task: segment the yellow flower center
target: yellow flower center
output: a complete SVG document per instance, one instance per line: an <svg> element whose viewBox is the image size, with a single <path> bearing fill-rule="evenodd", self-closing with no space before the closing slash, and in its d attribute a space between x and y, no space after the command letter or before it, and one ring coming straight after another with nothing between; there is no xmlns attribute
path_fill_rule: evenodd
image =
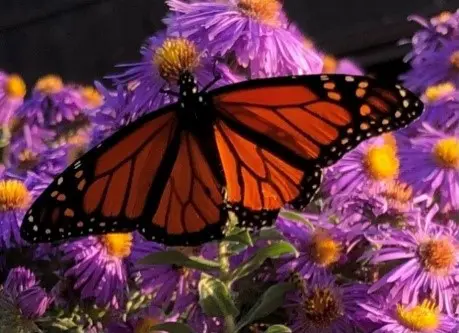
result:
<svg viewBox="0 0 459 333"><path fill-rule="evenodd" d="M390 144L384 144L382 145L374 146L369 148L364 158L364 164L368 173L371 178L377 181L394 179L398 175L399 167L399 160L396 154L396 149Z"/></svg>
<svg viewBox="0 0 459 333"><path fill-rule="evenodd" d="M441 23L445 23L451 18L452 14L450 12L446 11L443 12L433 18L434 20L439 22Z"/></svg>
<svg viewBox="0 0 459 333"><path fill-rule="evenodd" d="M250 17L266 24L275 25L279 24L279 16L282 6L279 1L275 0L239 0L237 5L238 9L246 15Z"/></svg>
<svg viewBox="0 0 459 333"><path fill-rule="evenodd" d="M62 90L64 86L62 79L59 76L55 75L47 75L45 76L44 76L38 80L35 86L35 90L45 94L49 94L56 93Z"/></svg>
<svg viewBox="0 0 459 333"><path fill-rule="evenodd" d="M394 149L394 152L397 152L397 142L395 136L390 133L385 133L381 135L382 139L383 137L384 143L388 145Z"/></svg>
<svg viewBox="0 0 459 333"><path fill-rule="evenodd" d="M119 258L124 258L130 255L132 246L132 241L133 237L131 233L111 233L102 236L102 239L105 246L109 255Z"/></svg>
<svg viewBox="0 0 459 333"><path fill-rule="evenodd" d="M448 137L450 138L445 138L438 141L435 145L433 149L433 153L434 159L439 165L446 168L450 168L454 169L459 167L459 140L454 137Z"/></svg>
<svg viewBox="0 0 459 333"><path fill-rule="evenodd" d="M459 51L455 51L450 57L450 62L455 70L459 70Z"/></svg>
<svg viewBox="0 0 459 333"><path fill-rule="evenodd" d="M311 245L311 254L312 258L316 264L325 267L327 267L334 263L338 261L341 255L341 244L333 239L327 232L323 231L318 231L313 235Z"/></svg>
<svg viewBox="0 0 459 333"><path fill-rule="evenodd" d="M169 38L164 41L161 47L156 50L153 60L155 66L157 67L160 74L165 80L172 81L177 81L181 73L186 72L192 72L197 67L199 60L199 56L197 48L195 44L185 38L179 37L181 38Z"/></svg>
<svg viewBox="0 0 459 333"><path fill-rule="evenodd" d="M455 247L450 240L446 239L436 239L434 240L430 240L420 245L419 249L419 253L423 266L429 271L438 275L444 275L448 273L456 264L456 251Z"/></svg>
<svg viewBox="0 0 459 333"><path fill-rule="evenodd" d="M421 303L421 304L414 307L410 308L400 305L398 305L396 310L397 316L399 323L403 325L407 328L413 331L418 332L434 332L438 327L440 323L439 312L437 308L434 303L426 300Z"/></svg>
<svg viewBox="0 0 459 333"><path fill-rule="evenodd" d="M397 181L393 181L389 183L384 189L382 194L386 199L403 204L409 203L412 198L413 194L413 190L408 184Z"/></svg>
<svg viewBox="0 0 459 333"><path fill-rule="evenodd" d="M96 108L102 105L103 101L103 98L101 94L94 88L90 86L88 86L81 89L81 94L84 99L88 105L92 108Z"/></svg>
<svg viewBox="0 0 459 333"><path fill-rule="evenodd" d="M152 331L151 329L155 326L161 323L157 318L151 317L147 317L139 320L134 329L134 333L154 333L159 331Z"/></svg>
<svg viewBox="0 0 459 333"><path fill-rule="evenodd" d="M29 192L27 188L24 183L18 180L2 180L0 183L0 211L5 211L15 209L27 209L30 202L31 197Z"/></svg>
<svg viewBox="0 0 459 333"><path fill-rule="evenodd" d="M427 100L427 101L432 102L436 101L445 96L449 94L455 90L455 86L450 82L445 82L447 83L443 83L436 85L428 87L425 92L424 95Z"/></svg>
<svg viewBox="0 0 459 333"><path fill-rule="evenodd" d="M327 328L337 319L343 315L343 310L339 301L334 293L328 288L320 289L322 288L315 288L310 294L305 296L303 307L303 314L312 325L317 328Z"/></svg>
<svg viewBox="0 0 459 333"><path fill-rule="evenodd" d="M5 83L5 87L4 88L7 95L11 98L22 98L25 96L26 92L26 85L21 76L14 74L9 76Z"/></svg>
<svg viewBox="0 0 459 333"><path fill-rule="evenodd" d="M335 73L336 70L338 65L338 62L336 58L330 55L326 55L323 59L323 70L322 68L323 73Z"/></svg>

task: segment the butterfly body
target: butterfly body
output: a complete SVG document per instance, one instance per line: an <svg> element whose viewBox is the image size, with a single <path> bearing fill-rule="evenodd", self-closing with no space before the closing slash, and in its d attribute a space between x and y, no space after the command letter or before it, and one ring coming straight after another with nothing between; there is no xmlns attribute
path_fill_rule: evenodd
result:
<svg viewBox="0 0 459 333"><path fill-rule="evenodd" d="M230 210L235 213L241 227L256 228L272 225L282 207L288 205L301 210L310 202L320 186L323 168L334 163L361 141L385 132L404 127L419 116L423 109L422 103L411 93L402 87L382 84L370 78L339 75L318 75L252 80L208 91L199 91L193 75L184 72L177 81L180 88L178 102L149 113L124 127L68 167L37 199L25 216L20 235L30 242L51 242L75 237L137 230L150 240L176 246L194 246L223 237Z"/></svg>

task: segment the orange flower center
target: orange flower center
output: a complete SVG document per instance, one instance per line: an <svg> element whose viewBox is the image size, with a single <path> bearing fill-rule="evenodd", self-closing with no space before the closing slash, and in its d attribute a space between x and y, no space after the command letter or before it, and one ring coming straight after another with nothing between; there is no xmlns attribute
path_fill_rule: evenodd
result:
<svg viewBox="0 0 459 333"><path fill-rule="evenodd" d="M5 87L4 88L7 95L11 98L18 98L22 99L25 96L26 92L26 87L25 83L21 77L18 75L14 74L9 76L5 83Z"/></svg>
<svg viewBox="0 0 459 333"><path fill-rule="evenodd" d="M275 0L239 0L237 5L238 9L246 15L250 17L266 24L273 25L279 24L279 15L282 7L279 1Z"/></svg>
<svg viewBox="0 0 459 333"><path fill-rule="evenodd" d="M133 237L131 233L112 233L101 236L105 246L109 255L119 258L124 258L129 256L131 252L132 245L132 241Z"/></svg>
<svg viewBox="0 0 459 333"><path fill-rule="evenodd" d="M456 259L456 249L450 240L446 239L438 239L434 240L430 240L420 245L419 252L422 262L425 268L429 271L438 275L445 275L457 264Z"/></svg>
<svg viewBox="0 0 459 333"><path fill-rule="evenodd" d="M316 264L320 266L327 267L333 264L339 260L341 253L342 248L340 243L333 239L327 232L323 231L319 231L312 237L312 241L310 246L311 254L313 260Z"/></svg>
<svg viewBox="0 0 459 333"><path fill-rule="evenodd" d="M317 328L327 328L337 319L343 315L343 310L341 305L335 294L328 288L320 289L322 288L315 288L309 295L305 295L303 306L303 314L312 325Z"/></svg>

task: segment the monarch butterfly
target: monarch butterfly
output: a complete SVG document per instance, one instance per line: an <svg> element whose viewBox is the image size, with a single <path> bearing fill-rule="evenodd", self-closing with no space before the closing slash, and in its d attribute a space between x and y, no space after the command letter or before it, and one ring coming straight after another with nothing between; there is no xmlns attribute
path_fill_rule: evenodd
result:
<svg viewBox="0 0 459 333"><path fill-rule="evenodd" d="M297 209L304 209L320 186L322 175L321 169L332 164L363 140L405 126L421 115L424 106L415 95L398 85L385 85L369 77L342 75L310 75L251 80L207 91L209 86L199 92L196 80L190 72L182 72L178 81L180 90L178 102L146 115L124 127L71 165L39 196L25 215L21 230L22 238L33 243L54 241L93 234L139 231L149 240L175 246L194 246L223 237L229 210L235 213L241 226L249 228L258 228L271 225L276 218L280 208L287 204Z"/></svg>

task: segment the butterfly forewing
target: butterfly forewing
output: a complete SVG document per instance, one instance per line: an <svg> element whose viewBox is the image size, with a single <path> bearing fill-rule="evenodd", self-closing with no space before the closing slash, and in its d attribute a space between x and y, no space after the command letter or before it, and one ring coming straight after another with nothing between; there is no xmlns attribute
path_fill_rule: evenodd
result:
<svg viewBox="0 0 459 333"><path fill-rule="evenodd" d="M173 108L167 108L148 115L125 127L100 145L94 148L67 168L61 175L56 178L34 203L26 214L21 230L21 236L30 242L45 242L92 234L131 231L139 227L145 218L147 200L155 177L167 177L167 174L161 175L161 166L171 154L167 153L175 136L179 133L176 114Z"/></svg>

